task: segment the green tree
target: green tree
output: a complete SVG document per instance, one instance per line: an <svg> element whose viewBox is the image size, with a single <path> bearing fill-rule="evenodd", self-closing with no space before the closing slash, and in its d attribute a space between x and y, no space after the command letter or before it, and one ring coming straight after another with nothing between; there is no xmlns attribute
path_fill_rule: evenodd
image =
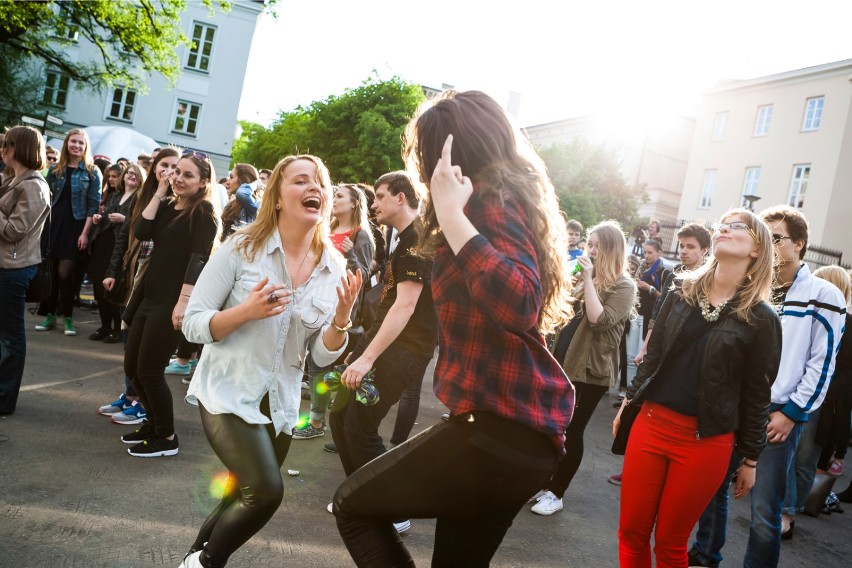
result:
<svg viewBox="0 0 852 568"><path fill-rule="evenodd" d="M268 129L254 123L241 123L243 130L232 150L235 162L251 163L261 167L271 167L285 155L298 153L312 153L322 158L336 181L371 182L383 173L403 167L400 149L401 136L405 126L425 98L420 86L403 81L398 75L383 81L375 73L359 86L310 105L281 113Z"/></svg>
<svg viewBox="0 0 852 568"><path fill-rule="evenodd" d="M79 87L95 89L119 85L145 92L147 75L158 72L174 84L179 76L179 61L174 48L191 42L182 31L180 17L186 6L186 0L143 0L125 1L103 0L46 0L26 1L0 0L0 45L8 55L16 53L29 57L65 74ZM90 59L72 61L65 51L77 38L91 42L97 47L97 55ZM231 3L227 0L201 0L212 12L215 6L224 11L230 10ZM5 82L10 76L4 75Z"/></svg>
<svg viewBox="0 0 852 568"><path fill-rule="evenodd" d="M620 222L625 230L630 230L638 221L638 206L647 199L642 187L629 185L621 176L618 164L613 153L602 147L593 146L583 139L577 139L567 144L556 144L536 150L545 162L559 200L560 208L568 218L576 219L588 228L603 220L612 219Z"/></svg>

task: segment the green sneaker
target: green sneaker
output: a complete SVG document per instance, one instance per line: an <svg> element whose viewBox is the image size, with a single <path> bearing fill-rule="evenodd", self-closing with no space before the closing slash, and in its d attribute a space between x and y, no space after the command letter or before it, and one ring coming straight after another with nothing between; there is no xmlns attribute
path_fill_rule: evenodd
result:
<svg viewBox="0 0 852 568"><path fill-rule="evenodd" d="M64 334L67 336L76 336L77 332L74 327L72 317L64 317Z"/></svg>
<svg viewBox="0 0 852 568"><path fill-rule="evenodd" d="M45 320L39 324L35 325L35 331L46 331L54 329L56 325L56 316L53 314L48 314Z"/></svg>

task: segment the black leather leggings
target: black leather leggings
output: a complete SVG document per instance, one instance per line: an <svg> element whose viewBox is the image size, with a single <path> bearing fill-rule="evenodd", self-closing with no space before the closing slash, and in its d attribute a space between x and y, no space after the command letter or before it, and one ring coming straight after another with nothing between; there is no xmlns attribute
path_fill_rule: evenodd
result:
<svg viewBox="0 0 852 568"><path fill-rule="evenodd" d="M217 568L225 566L229 557L263 527L274 514L283 498L283 483L280 468L288 452L292 437L282 433L276 437L272 424L265 425L249 424L233 414L211 414L200 405L201 420L207 438L216 455L228 469L229 475L222 501L215 507L202 526L191 550L203 550L201 561L206 568ZM270 414L268 398L264 397L260 410L266 415Z"/></svg>

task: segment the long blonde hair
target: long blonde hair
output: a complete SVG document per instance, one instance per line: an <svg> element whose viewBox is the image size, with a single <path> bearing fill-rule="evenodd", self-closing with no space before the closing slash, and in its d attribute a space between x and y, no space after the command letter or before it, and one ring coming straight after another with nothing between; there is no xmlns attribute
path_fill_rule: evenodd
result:
<svg viewBox="0 0 852 568"><path fill-rule="evenodd" d="M594 261L594 276L593 281L595 289L598 293L612 288L619 279L626 276L630 277L627 259L627 245L623 230L619 223L615 221L603 221L588 231L588 239L593 235L597 235L599 252ZM574 297L581 300L584 296L585 281L580 277L574 287Z"/></svg>
<svg viewBox="0 0 852 568"><path fill-rule="evenodd" d="M848 272L840 266L833 265L817 268L813 273L814 276L825 280L836 286L840 290L844 297L844 301L848 304L850 300L850 294L852 294L852 281Z"/></svg>
<svg viewBox="0 0 852 568"><path fill-rule="evenodd" d="M95 166L91 150L90 139L84 129L76 128L68 131L64 139L59 158L53 170L55 177L61 180L65 175L65 170L69 162L68 141L72 135L81 135L85 142L85 149L81 160L88 171L92 172Z"/></svg>
<svg viewBox="0 0 852 568"><path fill-rule="evenodd" d="M553 186L547 175L544 163L520 131L513 125L503 109L494 99L479 91L447 91L409 123L404 135L404 157L409 166L419 172L419 179L428 186L448 135L453 134L452 163L460 167L462 172L472 180L481 199L503 203L509 195L516 199L527 218L527 226L532 234L542 289L542 306L538 320L538 328L546 334L564 325L571 317L570 293L571 281L568 271L566 222L561 214ZM435 252L445 241L440 228L431 198L428 194L424 201L423 222L419 252L426 257L434 257Z"/></svg>
<svg viewBox="0 0 852 568"><path fill-rule="evenodd" d="M321 159L314 155L290 155L279 161L269 178L265 195L254 222L236 231L241 237L237 243L236 250L241 251L249 262L253 262L256 254L261 249L272 234L278 230L279 204L281 200L280 187L284 179L284 171L292 163L298 160L309 160L316 168L316 176L315 180L326 195L321 200L321 213L320 218L314 230L311 246L311 250L319 260L326 247L330 245L329 234L331 206L331 184L329 171Z"/></svg>
<svg viewBox="0 0 852 568"><path fill-rule="evenodd" d="M369 220L367 200L366 192L355 184L346 183L338 185L338 189L343 189L347 190L355 206L350 215L350 222L353 230L352 237L353 241L358 230L363 229L367 235L373 248L375 248L375 242ZM332 215L330 226L332 233L339 224L338 219Z"/></svg>
<svg viewBox="0 0 852 568"><path fill-rule="evenodd" d="M759 304L770 300L774 276L775 258L771 232L767 225L752 212L741 208L729 210L722 216L721 222L738 215L749 228L749 232L760 251L751 262L735 296L737 304L732 304L737 318L747 322L750 311ZM683 273L679 276L683 282L681 295L691 306L698 306L701 298L708 295L713 286L715 270L719 263L715 256L711 256L708 261L695 270Z"/></svg>

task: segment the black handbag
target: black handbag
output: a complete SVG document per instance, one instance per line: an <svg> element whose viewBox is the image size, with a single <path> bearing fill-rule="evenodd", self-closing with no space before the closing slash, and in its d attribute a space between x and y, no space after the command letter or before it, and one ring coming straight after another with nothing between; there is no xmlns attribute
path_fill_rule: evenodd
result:
<svg viewBox="0 0 852 568"><path fill-rule="evenodd" d="M47 258L38 264L37 272L31 281L27 290L26 301L40 303L46 301L50 298L53 282L53 263Z"/></svg>
<svg viewBox="0 0 852 568"><path fill-rule="evenodd" d="M632 427L642 408L642 402L631 401L622 409L619 428L616 433L611 449L612 453L616 455L625 455L628 440Z"/></svg>

